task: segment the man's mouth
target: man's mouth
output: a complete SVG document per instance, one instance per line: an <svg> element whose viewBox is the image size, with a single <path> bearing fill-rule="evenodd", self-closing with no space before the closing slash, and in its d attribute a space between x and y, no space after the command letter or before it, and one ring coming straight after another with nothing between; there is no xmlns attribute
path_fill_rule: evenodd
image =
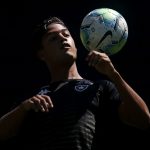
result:
<svg viewBox="0 0 150 150"><path fill-rule="evenodd" d="M61 47L63 49L67 49L71 47L68 43L63 43Z"/></svg>

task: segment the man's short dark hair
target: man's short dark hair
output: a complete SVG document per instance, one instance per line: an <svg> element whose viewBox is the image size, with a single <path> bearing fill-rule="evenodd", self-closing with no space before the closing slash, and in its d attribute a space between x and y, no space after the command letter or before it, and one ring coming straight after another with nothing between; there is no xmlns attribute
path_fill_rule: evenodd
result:
<svg viewBox="0 0 150 150"><path fill-rule="evenodd" d="M54 23L58 24L56 23L63 25L65 28L66 26L62 20L57 17L49 17L49 18L44 20L41 24L38 24L35 28L33 32L32 39L32 48L35 54L39 49L40 49L42 45L41 46L41 41L43 36L47 31L48 24L49 25L53 23Z"/></svg>

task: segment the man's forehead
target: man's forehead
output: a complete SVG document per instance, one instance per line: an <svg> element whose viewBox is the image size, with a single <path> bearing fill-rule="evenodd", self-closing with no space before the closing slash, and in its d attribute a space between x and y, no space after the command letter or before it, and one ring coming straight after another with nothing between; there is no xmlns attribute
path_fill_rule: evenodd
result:
<svg viewBox="0 0 150 150"><path fill-rule="evenodd" d="M47 31L50 32L56 32L59 31L57 32L61 31L68 30L66 27L60 24L53 23L47 26Z"/></svg>
<svg viewBox="0 0 150 150"><path fill-rule="evenodd" d="M52 24L47 27L47 31L44 36L45 38L51 36L52 35L53 37L53 35L61 33L66 32L70 34L69 30L65 27L62 25L56 24L52 25Z"/></svg>

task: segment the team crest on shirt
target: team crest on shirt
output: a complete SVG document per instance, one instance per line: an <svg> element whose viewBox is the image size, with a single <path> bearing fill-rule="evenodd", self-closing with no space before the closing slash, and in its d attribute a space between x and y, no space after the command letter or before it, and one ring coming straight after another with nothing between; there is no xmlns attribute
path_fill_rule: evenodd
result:
<svg viewBox="0 0 150 150"><path fill-rule="evenodd" d="M79 82L78 83L75 87L75 89L77 92L81 92L87 89L91 84L88 83L90 82L84 82L86 81L82 82L83 81Z"/></svg>

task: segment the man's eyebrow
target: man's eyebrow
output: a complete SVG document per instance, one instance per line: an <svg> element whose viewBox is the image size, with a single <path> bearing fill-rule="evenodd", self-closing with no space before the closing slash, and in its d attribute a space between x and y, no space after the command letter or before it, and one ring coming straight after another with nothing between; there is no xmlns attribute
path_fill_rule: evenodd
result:
<svg viewBox="0 0 150 150"><path fill-rule="evenodd" d="M67 28L63 29L60 31L68 31L69 32Z"/></svg>

